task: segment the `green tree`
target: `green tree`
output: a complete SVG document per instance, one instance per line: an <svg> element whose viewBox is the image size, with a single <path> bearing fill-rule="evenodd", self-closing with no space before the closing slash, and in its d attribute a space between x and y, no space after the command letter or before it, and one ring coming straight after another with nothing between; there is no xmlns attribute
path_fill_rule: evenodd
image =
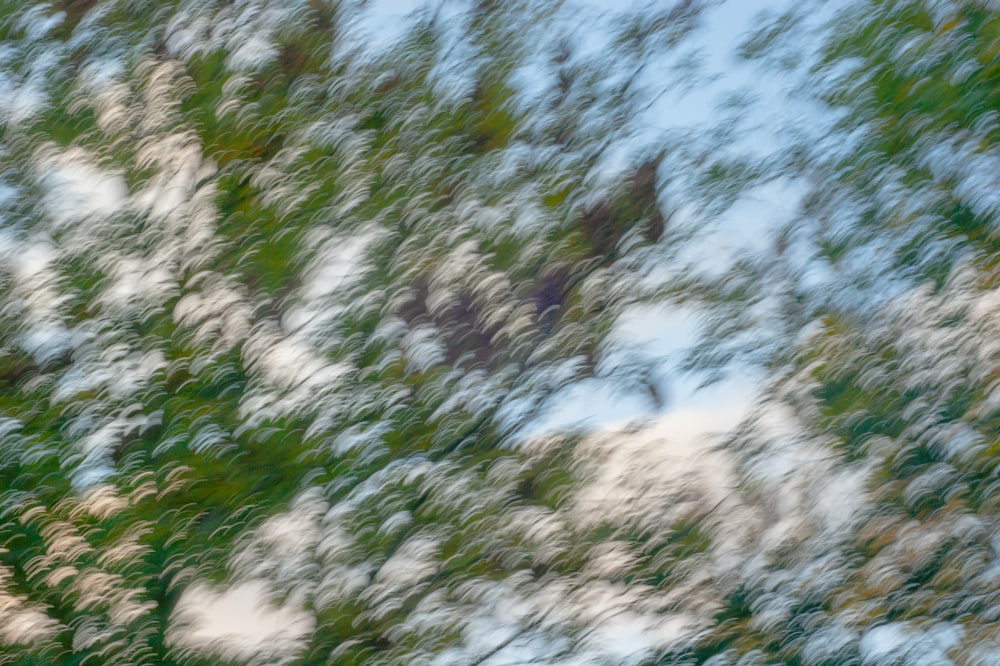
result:
<svg viewBox="0 0 1000 666"><path fill-rule="evenodd" d="M744 496L761 508L778 503L794 482L815 485L789 514L807 513L774 533L745 573L724 581L731 591L711 630L693 647L664 658L716 664L946 663L986 663L996 641L996 459L998 442L996 310L998 208L995 189L1000 101L1000 26L990 2L854 1L837 5L830 21L810 22L810 6L775 17L744 44L743 53L773 73L780 64L795 83L788 100L811 103L813 112L785 134L780 154L761 159L707 156L701 195L713 200L728 188L742 194L774 180L794 184L801 197L789 223L775 223L770 245L760 253L745 252L726 273L692 280L677 292L704 305L706 336L691 356L691 367L716 370L738 361L765 371L767 386L754 414L731 438L731 448L745 473ZM797 480L773 482L774 470L784 465ZM784 427L777 433L760 414L778 413ZM836 519L836 501L851 509Z"/></svg>
<svg viewBox="0 0 1000 666"><path fill-rule="evenodd" d="M576 47L576 26L557 2L456 3L414 15L399 39L381 47L364 34L360 4L322 1L61 1L0 4L2 200L0 246L0 641L5 663L218 663L250 657L185 647L178 603L195 584L253 578L267 581L269 595L304 608L313 625L302 652L264 655L259 659L308 663L420 663L434 656L469 664L462 647L476 614L503 598L528 598L558 576L577 572L589 555L558 546L556 510L575 478L571 437L525 448L519 435L560 389L596 373L634 382L640 369L606 363L608 335L624 308L644 297L643 276L677 249L659 204L660 146L639 147L637 119L650 98L643 69L675 48L698 19L699 3L686 2L612 20L610 49L593 55ZM518 642L570 656L584 621L558 609L559 598L513 617L514 632L472 661ZM282 520L298 526L291 537L268 537Z"/></svg>

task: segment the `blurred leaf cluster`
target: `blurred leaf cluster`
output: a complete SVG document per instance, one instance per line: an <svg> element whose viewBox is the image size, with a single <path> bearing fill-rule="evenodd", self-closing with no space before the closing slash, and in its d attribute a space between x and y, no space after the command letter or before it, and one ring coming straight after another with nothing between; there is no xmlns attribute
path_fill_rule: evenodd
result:
<svg viewBox="0 0 1000 666"><path fill-rule="evenodd" d="M756 89L729 94L711 127L648 138L647 113L664 105L662 71L688 72L685 89L698 88L689 40L710 4L679 0L601 15L601 47L578 4L524 0L440 3L412 13L398 38L378 40L363 2L320 0L10 2L0 4L0 651L3 663L599 664L986 664L995 662L1000 634L998 443L1000 26L991 0L808 1L766 16L737 49L741 65L782 81L785 109L759 109ZM719 448L689 446L643 427L611 434L528 436L560 394L595 376L631 391L655 374L620 346L622 317L649 303L682 305L700 315L703 330L682 364L708 383L737 374L762 379L756 403ZM258 605L294 614L282 631L251 646L204 635L206 590L236 589L253 584ZM705 262L698 245L745 222L741 205L777 188L787 204L764 225L764 242L739 248L730 261Z"/></svg>
<svg viewBox="0 0 1000 666"><path fill-rule="evenodd" d="M588 619L566 601L590 579L577 577L589 550L569 542L564 506L577 476L573 435L526 444L521 434L564 387L597 374L629 385L637 369L607 361L609 335L624 309L648 296L644 278L677 250L658 198L664 174L656 147L638 148L636 118L653 93L636 74L681 42L700 12L691 2L636 33L638 17L614 14L608 29L614 52L588 52L577 39L573 10L554 2L446 3L411 14L400 37L383 44L365 26L365 3L330 0L10 2L0 4L0 179L0 662L21 664L380 663L472 663L518 640L571 656ZM246 650L220 640L199 640L194 590L249 581L264 585L260 603L294 608L310 628L301 641ZM514 635L483 646L473 627L518 598L520 610L501 619Z"/></svg>
<svg viewBox="0 0 1000 666"><path fill-rule="evenodd" d="M777 521L755 552L748 548L743 572L729 577L715 627L692 645L669 653L661 663L761 664L977 664L995 661L1000 593L995 578L997 551L997 335L998 143L1000 28L993 2L861 1L810 4L768 17L740 52L765 72L780 72L790 89L786 99L811 113L779 126L782 148L776 152L704 155L698 196L710 204L734 184L719 173L748 172L730 203L778 185L796 202L793 212L771 225L766 248L742 252L726 271L696 275L674 290L676 299L699 306L705 332L686 362L719 378L734 368L751 369L765 380L753 414L728 439L747 501Z"/></svg>

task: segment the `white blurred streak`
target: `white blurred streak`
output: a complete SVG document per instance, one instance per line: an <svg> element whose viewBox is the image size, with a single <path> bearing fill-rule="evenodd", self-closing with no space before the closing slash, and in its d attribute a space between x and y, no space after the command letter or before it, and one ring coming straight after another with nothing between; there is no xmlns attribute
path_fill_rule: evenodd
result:
<svg viewBox="0 0 1000 666"><path fill-rule="evenodd" d="M0 591L0 645L32 644L53 636L57 628L57 623L41 610L26 606L23 599ZM4 570L0 568L0 586L9 574Z"/></svg>
<svg viewBox="0 0 1000 666"><path fill-rule="evenodd" d="M59 66L59 50L48 48L39 49L37 43L61 20L58 14L47 18L40 16L44 10L40 4L36 11L28 11L20 17L19 27L24 29L26 38L22 44L27 47L29 57L20 73L3 66L3 62L20 54L11 40L0 46L0 126L14 129L25 124L44 109L50 98L46 90L46 80Z"/></svg>
<svg viewBox="0 0 1000 666"><path fill-rule="evenodd" d="M110 283L95 301L99 306L121 318L127 318L131 313L142 320L149 311L160 307L177 291L176 278L166 266L155 263L159 258L153 260L137 255L116 257L106 269Z"/></svg>
<svg viewBox="0 0 1000 666"><path fill-rule="evenodd" d="M316 551L324 534L321 530L320 523L328 507L319 490L315 488L304 492L296 498L290 510L272 517L240 540L240 545L231 559L231 565L241 580L254 581L268 581L271 588L301 599L308 597L319 572L316 561Z"/></svg>
<svg viewBox="0 0 1000 666"><path fill-rule="evenodd" d="M292 663L303 646L305 638L313 631L314 623L312 617L291 603L277 607L266 602L268 585L262 581L248 581L222 590L203 583L194 583L185 590L176 607L167 636L168 643L183 654L213 654L226 659L235 659L251 664L281 664Z"/></svg>
<svg viewBox="0 0 1000 666"><path fill-rule="evenodd" d="M0 72L0 125L13 127L24 123L40 112L47 100L40 82L34 80L30 80L20 85L4 72Z"/></svg>
<svg viewBox="0 0 1000 666"><path fill-rule="evenodd" d="M88 104L93 108L97 125L113 143L121 140L134 120L130 103L130 90L128 84L122 81L124 72L120 62L112 59L89 61L82 70L76 84L81 99L70 102L70 109Z"/></svg>
<svg viewBox="0 0 1000 666"><path fill-rule="evenodd" d="M267 2L260 0L245 0L217 9L205 3L189 0L171 18L168 24L166 44L169 52L182 60L188 60L204 53L219 50L227 51L226 65L232 72L243 73L259 69L275 58L278 54L273 35L276 28L288 23L300 9L295 2Z"/></svg>
<svg viewBox="0 0 1000 666"><path fill-rule="evenodd" d="M92 155L80 148L73 147L59 152L54 146L43 146L35 157L41 174L41 183L47 192L43 200L55 232L61 231L73 224L92 218L107 218L123 210L127 199L127 191L123 177L119 174L101 168Z"/></svg>
<svg viewBox="0 0 1000 666"><path fill-rule="evenodd" d="M575 496L574 517L585 526L595 521L624 519L645 516L655 520L678 518L686 511L709 507L730 499L737 482L732 462L725 454L715 450L720 435L738 422L741 415L738 406L716 410L673 411L641 429L632 428L596 434L583 444L580 454L592 465L594 476ZM677 502L670 498L682 498L687 495L688 499Z"/></svg>
<svg viewBox="0 0 1000 666"><path fill-rule="evenodd" d="M869 629L861 638L859 646L864 664L876 665L902 662L916 666L949 666L954 663L947 654L959 644L965 632L961 625L944 622L937 623L925 628L906 622L892 622Z"/></svg>
<svg viewBox="0 0 1000 666"><path fill-rule="evenodd" d="M77 336L67 328L60 309L69 298L61 290L62 277L54 265L60 253L47 235L38 234L19 246L20 252L13 253L13 272L12 306L19 310L21 322L21 346L33 355L38 363L45 363L57 357L75 343Z"/></svg>
<svg viewBox="0 0 1000 666"><path fill-rule="evenodd" d="M193 330L196 338L201 341L214 341L216 349L229 349L246 339L250 332L252 318L252 309L246 298L244 290L237 286L235 280L217 273L209 273L201 276L201 289L197 291L190 291L177 301L174 311L174 318L180 324Z"/></svg>

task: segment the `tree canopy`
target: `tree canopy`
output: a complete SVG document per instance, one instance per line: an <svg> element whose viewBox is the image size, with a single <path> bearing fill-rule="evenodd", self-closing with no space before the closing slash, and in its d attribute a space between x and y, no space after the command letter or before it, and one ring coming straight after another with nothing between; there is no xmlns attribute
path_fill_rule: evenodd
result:
<svg viewBox="0 0 1000 666"><path fill-rule="evenodd" d="M0 408L2 498L0 505L0 641L15 663L218 663L222 659L317 663L421 663L437 657L470 664L518 639L570 656L577 631L591 623L581 611L553 613L586 582L568 583L587 557L580 544L559 546L557 508L574 476L571 436L524 446L521 434L560 389L591 375L641 382L644 369L607 361L607 337L625 307L644 298L643 276L674 251L658 194L664 175L656 147L635 143L637 115L652 94L640 75L692 29L699 6L686 2L641 15L615 14L607 35L610 52L581 49L569 11L556 2L456 3L413 14L399 38L382 45L364 28L362 4L347 2L139 2L110 0L2 5L4 202L0 270ZM186 643L185 592L238 580L264 581L262 597L297 607L311 628L301 647L279 645L256 655ZM497 645L466 644L472 625L525 598Z"/></svg>
<svg viewBox="0 0 1000 666"><path fill-rule="evenodd" d="M749 173L736 190L747 195L769 183L786 183L799 202L787 221L776 221L766 249L745 252L727 272L689 280L676 293L701 305L706 335L693 350L689 366L714 370L732 363L759 369L767 379L753 416L730 436L729 449L745 473L744 490L774 516L784 516L744 573L731 579L732 599L717 617L719 629L682 654L700 664L989 663L996 659L996 509L997 401L996 200L998 23L990 2L863 1L840 3L825 20L812 21L810 5L772 16L743 46L743 55L770 72L781 64L796 87L789 97L810 104L815 114L785 128L778 153L711 158L699 196L712 196L728 184L718 174Z"/></svg>
<svg viewBox="0 0 1000 666"><path fill-rule="evenodd" d="M386 40L364 2L325 0L61 0L32 4L5 0L0 15L0 662L18 664L802 664L986 664L996 660L998 631L997 380L998 131L1000 24L989 0L807 2L761 17L737 50L744 66L783 82L783 109L751 131L754 89L727 97L707 131L650 132L648 115L698 54L690 44L711 4L680 0L592 15L570 2L443 2L418 9ZM763 379L753 405L718 447L684 442L671 420L610 434L532 430L564 390L596 376L629 390L656 392L656 368L632 355L617 334L636 305L653 303L694 310L704 327L682 366L707 382L742 373ZM247 646L203 634L203 602L226 588L248 590L253 603L286 613L279 633ZM765 243L706 263L698 244L743 222L735 205L780 185L786 211L766 210Z"/></svg>

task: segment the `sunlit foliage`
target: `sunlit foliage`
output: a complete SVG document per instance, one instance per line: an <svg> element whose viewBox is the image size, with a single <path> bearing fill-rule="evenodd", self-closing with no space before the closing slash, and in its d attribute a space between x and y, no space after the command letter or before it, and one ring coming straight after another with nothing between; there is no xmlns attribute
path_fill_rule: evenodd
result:
<svg viewBox="0 0 1000 666"><path fill-rule="evenodd" d="M775 221L766 249L743 253L729 270L693 280L677 290L680 299L702 304L707 333L689 360L690 367L724 372L731 364L764 372L766 388L754 414L731 438L730 448L744 473L743 493L780 506L782 492L799 500L775 515L812 514L827 520L785 521L730 585L730 600L717 616L718 630L706 633L696 646L666 658L713 664L988 663L995 661L1000 592L995 575L998 559L996 460L1000 413L997 402L997 174L1000 30L994 2L860 1L802 6L768 20L741 51L771 73L779 68L795 83L788 104L805 104L813 113L782 129L779 154L708 155L700 195L710 200L734 186L725 173L751 174L736 185L741 196L781 182L799 202L790 219ZM805 495L787 493L802 482L815 486ZM819 8L830 17L815 21Z"/></svg>
<svg viewBox="0 0 1000 666"><path fill-rule="evenodd" d="M602 619L588 600L607 573L583 573L592 549L567 540L566 497L578 475L571 436L525 446L521 435L560 389L594 374L642 383L641 369L608 361L607 339L624 307L644 297L646 273L677 250L658 192L665 178L660 147L639 141L637 119L655 93L641 74L683 41L699 16L699 3L664 3L634 16L607 14L601 50L583 48L575 9L550 2L443 3L412 15L398 38L382 43L361 3L309 0L144 2L117 0L28 3L12 0L0 4L0 176L0 645L13 663L382 663L476 663L509 648L565 660L587 648L586 629ZM254 647L198 640L192 591L249 580L259 583L260 600L296 609L302 640ZM675 548L701 549L702 537L691 531Z"/></svg>
<svg viewBox="0 0 1000 666"><path fill-rule="evenodd" d="M998 141L1000 22L989 0L807 1L760 18L736 52L762 79L725 97L705 131L650 132L648 110L668 108L663 95L703 82L664 80L698 60L685 45L711 3L661 2L594 17L578 3L519 1L429 3L390 31L365 3L326 0L10 2L0 5L0 652L9 663L658 664L992 664L1000 641L998 455ZM538 434L537 425L565 389L596 376L645 393L654 371L621 346L623 313L659 297L697 313L705 326L682 366L708 382L736 375L762 381L753 408L718 448L683 438L677 413L652 426L598 434ZM225 589L280 629L243 643L207 630ZM747 222L766 237L706 262L703 245ZM763 109L753 100L777 80L784 106ZM782 206L746 208L758 195L777 193Z"/></svg>

